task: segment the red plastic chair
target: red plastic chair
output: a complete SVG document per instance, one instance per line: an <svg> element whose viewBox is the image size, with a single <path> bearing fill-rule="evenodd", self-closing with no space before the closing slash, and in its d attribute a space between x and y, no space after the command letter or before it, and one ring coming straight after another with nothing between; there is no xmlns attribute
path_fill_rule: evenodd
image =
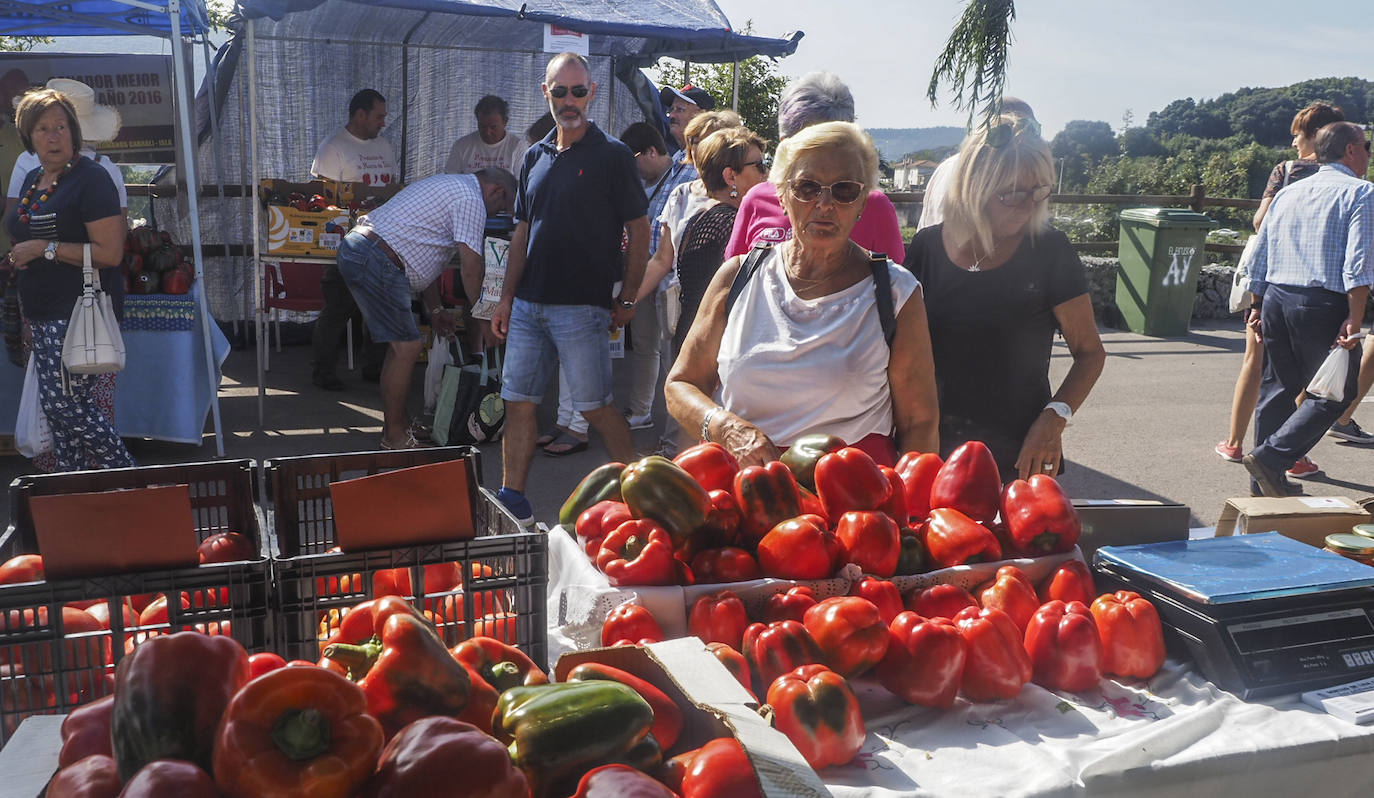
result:
<svg viewBox="0 0 1374 798"><path fill-rule="evenodd" d="M292 262L264 263L264 308L271 311L269 325L276 323L275 338L276 351L281 352L280 310L321 312L325 303L321 285L321 279L325 268L323 264ZM350 319L346 328L348 369L354 369L353 354L352 323ZM264 347L264 370L270 370L270 347Z"/></svg>

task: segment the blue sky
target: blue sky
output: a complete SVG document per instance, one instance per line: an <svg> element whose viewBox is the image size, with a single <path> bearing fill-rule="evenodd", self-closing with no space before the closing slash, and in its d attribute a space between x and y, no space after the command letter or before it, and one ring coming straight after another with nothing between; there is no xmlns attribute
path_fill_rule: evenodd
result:
<svg viewBox="0 0 1374 798"><path fill-rule="evenodd" d="M1316 77L1374 77L1374 4L1367 0L1330 0L1310 5L1269 0L1157 0L1127 3L1120 0L1022 0L1016 4L1006 92L1025 99L1034 107L1048 137L1075 119L1102 120L1120 129L1124 112L1132 110L1136 126L1175 98L1209 99L1242 87L1282 86ZM794 55L780 61L780 71L791 78L819 68L836 72L853 89L861 123L873 127L917 127L964 124L967 114L953 110L945 97L934 110L924 96L935 58L965 6L964 0L785 0L715 0L737 29L751 19L755 32L776 37L798 28L806 33Z"/></svg>

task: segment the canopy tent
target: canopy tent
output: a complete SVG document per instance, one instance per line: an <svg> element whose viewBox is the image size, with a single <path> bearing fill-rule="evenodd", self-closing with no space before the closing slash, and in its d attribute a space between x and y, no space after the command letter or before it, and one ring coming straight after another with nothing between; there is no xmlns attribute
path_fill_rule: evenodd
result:
<svg viewBox="0 0 1374 798"><path fill-rule="evenodd" d="M171 43L177 124L188 186L199 186L188 109L190 69L185 50L180 44L188 37L202 36L211 29L203 0L167 0L163 2L146 2L142 0L65 0L61 3L42 0L0 0L0 36L75 36L148 35L169 39ZM198 198L195 191L188 191L189 221L197 288L195 292L202 331L207 369L217 455L225 455L216 377L218 371L210 331L211 318L204 278L205 272L200 233Z"/></svg>
<svg viewBox="0 0 1374 798"><path fill-rule="evenodd" d="M516 135L548 109L538 89L549 54L545 48L546 23L584 34L598 94L589 114L613 135L638 118L663 122L655 90L639 69L665 57L702 62L727 62L758 55L781 57L794 52L801 33L781 39L739 35L712 0L644 0L609 3L604 0L520 1L491 0L241 0L243 47L248 62L222 90L220 139L226 150L225 163L251 164L250 185L265 177L305 180L317 143L346 123L348 99L360 88L375 88L388 98L388 128L383 132L397 148L403 181L413 181L440 171L452 142L472 129L472 109L481 95L499 94L511 104L510 132ZM239 279L244 309L250 293L262 347L261 261L254 255L250 280ZM255 254L260 220L255 202L241 219L224 218L212 230L250 230ZM235 304L232 286L220 280L226 300L216 307L231 313ZM259 348L259 419L265 393Z"/></svg>

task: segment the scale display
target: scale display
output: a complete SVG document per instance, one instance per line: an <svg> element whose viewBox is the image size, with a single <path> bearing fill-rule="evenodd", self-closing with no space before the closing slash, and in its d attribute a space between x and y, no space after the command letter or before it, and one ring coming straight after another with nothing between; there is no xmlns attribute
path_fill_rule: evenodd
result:
<svg viewBox="0 0 1374 798"><path fill-rule="evenodd" d="M1151 599L1158 609L1172 653L1192 659L1206 677L1246 699L1316 689L1374 675L1374 569L1273 533L1099 549L1095 562L1101 589L1131 589Z"/></svg>

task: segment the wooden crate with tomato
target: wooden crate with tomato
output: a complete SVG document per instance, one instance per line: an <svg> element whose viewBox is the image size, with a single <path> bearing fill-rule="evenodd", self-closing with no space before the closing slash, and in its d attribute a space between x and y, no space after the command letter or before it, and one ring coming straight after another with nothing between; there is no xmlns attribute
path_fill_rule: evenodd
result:
<svg viewBox="0 0 1374 798"><path fill-rule="evenodd" d="M230 635L251 651L265 651L270 637L269 601L271 544L254 501L254 460L235 460L18 477L10 486L11 525L0 540L0 681L0 742L7 738L25 715L61 713L110 692L115 665L134 647L153 636L184 630ZM144 488L162 485L188 485L201 566L141 570L46 580L30 505L37 498ZM104 545L119 547L120 540L107 540Z"/></svg>
<svg viewBox="0 0 1374 798"><path fill-rule="evenodd" d="M487 635L518 646L542 666L547 660L545 611L548 576L547 542L543 535L524 532L515 518L479 485L479 451L473 447L461 446L413 450L320 455L274 459L265 463L264 480L272 506L271 518L279 551L273 562L276 579L275 607L276 650L285 657L316 661L346 613L360 603L386 595L401 595L428 615L449 646L476 635ZM453 513L471 513L475 538L346 551L339 550L330 485L338 481L453 460L464 460L474 488L463 501L458 490L428 499L436 503L451 502ZM397 540L405 537L405 519L397 518Z"/></svg>

